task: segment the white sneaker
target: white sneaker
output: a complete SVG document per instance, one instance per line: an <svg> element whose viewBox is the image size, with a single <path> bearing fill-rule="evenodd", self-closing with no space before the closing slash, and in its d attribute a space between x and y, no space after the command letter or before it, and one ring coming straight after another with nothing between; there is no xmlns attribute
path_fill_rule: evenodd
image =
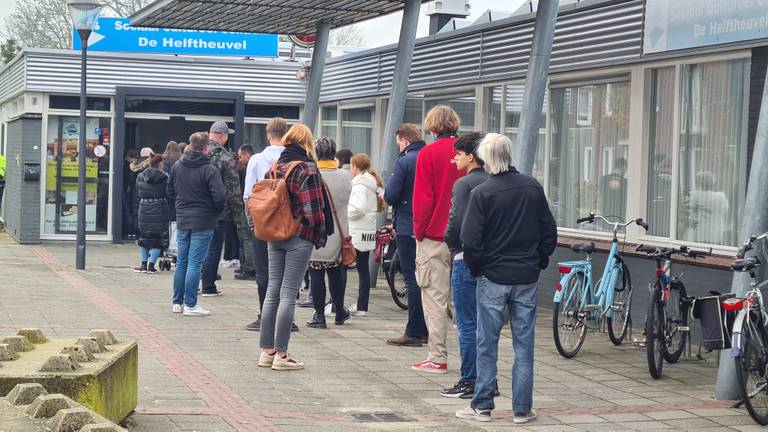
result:
<svg viewBox="0 0 768 432"><path fill-rule="evenodd" d="M333 309L333 304L331 303L329 303L325 305L324 312L326 316L329 316L335 313L335 312Z"/></svg>
<svg viewBox="0 0 768 432"><path fill-rule="evenodd" d="M463 409L456 411L455 415L457 418L477 421L484 422L492 422L491 411L489 410L477 410L470 405Z"/></svg>
<svg viewBox="0 0 768 432"><path fill-rule="evenodd" d="M359 311L356 304L352 304L348 309L351 315L360 317L365 316L367 315L367 311Z"/></svg>
<svg viewBox="0 0 768 432"><path fill-rule="evenodd" d="M278 355L274 355L274 360L272 364L272 369L277 371L304 370L304 363L298 361L294 359L290 356L283 358Z"/></svg>
<svg viewBox="0 0 768 432"><path fill-rule="evenodd" d="M532 409L527 413L520 413L514 412L513 423L518 424L522 424L527 423L537 418L536 412Z"/></svg>
<svg viewBox="0 0 768 432"><path fill-rule="evenodd" d="M260 367L272 367L276 354L277 353L270 355L269 354L263 351L261 351L259 359L257 365Z"/></svg>
<svg viewBox="0 0 768 432"><path fill-rule="evenodd" d="M184 305L183 310L183 315L188 316L207 316L211 313L209 311L203 308L198 304L191 308L187 307L189 306Z"/></svg>
<svg viewBox="0 0 768 432"><path fill-rule="evenodd" d="M183 311L183 306L180 304L173 304L172 308L172 312L175 313L182 313Z"/></svg>

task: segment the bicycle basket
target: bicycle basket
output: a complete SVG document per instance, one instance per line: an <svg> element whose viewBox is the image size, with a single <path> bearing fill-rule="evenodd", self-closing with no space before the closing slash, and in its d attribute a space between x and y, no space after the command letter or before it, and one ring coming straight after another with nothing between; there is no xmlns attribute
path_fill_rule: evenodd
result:
<svg viewBox="0 0 768 432"><path fill-rule="evenodd" d="M699 321L701 329L701 347L708 351L726 349L731 349L731 336L733 324L736 316L735 312L725 310L722 305L724 299L735 297L734 293L729 294L717 295L696 298L691 309L691 316Z"/></svg>
<svg viewBox="0 0 768 432"><path fill-rule="evenodd" d="M385 226L378 229L376 233L375 247L374 252L374 258L377 263L381 264L382 260L385 256L388 248L387 246L394 240L395 236L393 228L389 226Z"/></svg>

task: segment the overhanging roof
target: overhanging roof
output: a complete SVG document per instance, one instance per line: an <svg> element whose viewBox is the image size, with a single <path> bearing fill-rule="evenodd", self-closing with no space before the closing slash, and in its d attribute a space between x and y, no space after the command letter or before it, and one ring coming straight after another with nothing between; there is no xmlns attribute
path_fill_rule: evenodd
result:
<svg viewBox="0 0 768 432"><path fill-rule="evenodd" d="M330 21L332 28L341 27L398 11L404 8L404 0L157 0L132 16L132 26L185 29L280 34L314 34L318 21ZM431 0L420 0L425 3Z"/></svg>

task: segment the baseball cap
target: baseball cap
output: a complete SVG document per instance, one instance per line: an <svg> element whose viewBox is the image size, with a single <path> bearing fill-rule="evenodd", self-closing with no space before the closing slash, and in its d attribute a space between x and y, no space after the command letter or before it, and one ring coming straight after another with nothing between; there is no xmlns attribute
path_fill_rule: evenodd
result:
<svg viewBox="0 0 768 432"><path fill-rule="evenodd" d="M222 121L218 121L214 122L211 126L209 131L212 133L216 133L220 134L225 133L230 134L234 134L235 130L229 128L226 122Z"/></svg>
<svg viewBox="0 0 768 432"><path fill-rule="evenodd" d="M153 155L154 154L153 150L149 147L145 147L141 149L140 153L140 157L149 157Z"/></svg>

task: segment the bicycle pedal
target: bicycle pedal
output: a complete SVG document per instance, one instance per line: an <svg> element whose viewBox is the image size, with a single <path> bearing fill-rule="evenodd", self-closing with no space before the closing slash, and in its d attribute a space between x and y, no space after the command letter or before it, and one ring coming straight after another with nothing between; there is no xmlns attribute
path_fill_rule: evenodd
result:
<svg viewBox="0 0 768 432"><path fill-rule="evenodd" d="M634 338L632 344L633 342L633 346L637 347L642 348L646 347L646 340L643 336L643 338Z"/></svg>
<svg viewBox="0 0 768 432"><path fill-rule="evenodd" d="M690 327L688 326L678 326L678 331L683 332L690 332Z"/></svg>

